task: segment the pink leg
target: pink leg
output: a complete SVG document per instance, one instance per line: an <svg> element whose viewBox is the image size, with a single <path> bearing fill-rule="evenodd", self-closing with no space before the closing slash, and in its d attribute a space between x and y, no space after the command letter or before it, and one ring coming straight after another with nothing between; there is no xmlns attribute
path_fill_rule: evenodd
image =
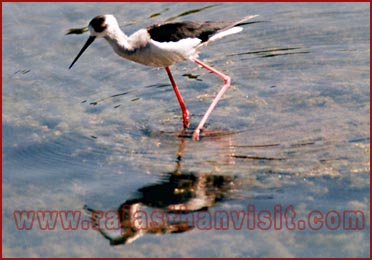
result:
<svg viewBox="0 0 372 260"><path fill-rule="evenodd" d="M192 138L195 140L199 140L199 137L200 131L203 127L206 121L210 115L216 105L221 98L225 91L230 87L231 79L230 77L220 72L206 64L195 58L194 59L190 59L194 62L208 70L215 74L224 80L224 84L220 91L218 93L201 120L197 127L194 131L193 136Z"/></svg>
<svg viewBox="0 0 372 260"><path fill-rule="evenodd" d="M183 124L184 128L188 128L189 126L189 113L184 102L180 92L177 86L169 68L170 67L165 67L165 69L167 73L172 85L177 98L181 108L182 112L183 120Z"/></svg>

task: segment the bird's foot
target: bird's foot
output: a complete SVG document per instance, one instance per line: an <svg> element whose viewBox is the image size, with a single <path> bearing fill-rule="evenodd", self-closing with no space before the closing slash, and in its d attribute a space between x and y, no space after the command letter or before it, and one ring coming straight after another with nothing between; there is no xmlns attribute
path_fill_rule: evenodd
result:
<svg viewBox="0 0 372 260"><path fill-rule="evenodd" d="M200 138L200 129L198 128L196 129L195 129L193 133L192 138L194 141L198 141Z"/></svg>
<svg viewBox="0 0 372 260"><path fill-rule="evenodd" d="M186 110L183 114L183 125L186 130L190 125L189 116L189 112Z"/></svg>

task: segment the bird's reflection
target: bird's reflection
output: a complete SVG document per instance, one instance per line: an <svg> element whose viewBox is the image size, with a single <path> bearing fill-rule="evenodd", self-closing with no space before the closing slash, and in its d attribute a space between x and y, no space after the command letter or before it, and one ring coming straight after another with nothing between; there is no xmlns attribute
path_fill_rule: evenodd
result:
<svg viewBox="0 0 372 260"><path fill-rule="evenodd" d="M221 175L216 175L209 173L188 172L182 171L182 158L186 141L182 137L178 150L175 170L171 172L166 173L160 183L155 184L142 187L134 197L127 200L115 211L111 212L115 215L110 217L112 221L117 221L118 226L112 225L109 227L103 223L104 215L102 211L94 210L85 205L84 208L89 214L95 228L102 236L109 240L111 245L116 245L129 243L146 234L154 234L179 233L189 231L195 228L195 224L188 216L196 212L203 211L207 211L218 202L228 198L229 194L237 179L235 176Z"/></svg>

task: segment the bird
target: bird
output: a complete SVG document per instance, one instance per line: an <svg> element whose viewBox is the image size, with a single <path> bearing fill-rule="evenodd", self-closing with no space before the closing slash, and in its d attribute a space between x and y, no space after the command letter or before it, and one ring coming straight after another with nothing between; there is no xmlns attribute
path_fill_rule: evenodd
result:
<svg viewBox="0 0 372 260"><path fill-rule="evenodd" d="M211 21L200 22L192 21L188 21L170 22L155 24L139 30L128 36L121 30L117 20L114 15L109 14L95 16L89 23L85 30L90 32L90 36L69 67L70 70L76 62L88 47L93 43L95 39L102 38L106 40L111 46L116 54L121 57L143 65L155 67L164 67L169 78L182 112L183 124L184 130L190 126L190 119L189 112L174 79L170 69L170 66L180 62L189 60L213 73L223 80L224 84L217 94L192 134L192 140L200 140L200 133L203 129L204 125L221 97L230 86L231 82L230 76L224 74L198 59L198 55L201 48L214 41L222 38L226 36L238 33L244 29L240 25L249 24L248 20L255 18L257 15L251 15L235 21L221 21L217 22Z"/></svg>

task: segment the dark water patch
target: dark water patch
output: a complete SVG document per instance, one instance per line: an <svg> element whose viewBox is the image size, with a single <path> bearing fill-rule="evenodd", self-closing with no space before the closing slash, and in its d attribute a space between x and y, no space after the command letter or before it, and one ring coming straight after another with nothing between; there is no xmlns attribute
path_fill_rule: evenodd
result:
<svg viewBox="0 0 372 260"><path fill-rule="evenodd" d="M82 34L86 32L88 32L88 27L83 27L81 28L72 28L68 29L68 33L67 31L66 35L75 34Z"/></svg>
<svg viewBox="0 0 372 260"><path fill-rule="evenodd" d="M164 9L160 12L154 13L150 15L149 14L149 18L153 18L161 15L166 12L170 10L170 8L166 8Z"/></svg>
<svg viewBox="0 0 372 260"><path fill-rule="evenodd" d="M184 77L188 77L186 78L195 80L199 81L202 81L202 79L199 79L199 76L201 75L195 75L190 73L187 73L182 75Z"/></svg>
<svg viewBox="0 0 372 260"><path fill-rule="evenodd" d="M110 99L117 97L126 95L130 93L131 92L122 92L124 93L120 93L116 94L106 97L99 99L95 101L90 102L90 105L97 105L102 102L107 100Z"/></svg>
<svg viewBox="0 0 372 260"><path fill-rule="evenodd" d="M272 157L261 156L247 155L239 155L235 154L230 156L237 159L242 159L259 160L266 160L270 161L277 160L286 160L286 158Z"/></svg>
<svg viewBox="0 0 372 260"><path fill-rule="evenodd" d="M14 75L19 74L26 74L30 72L32 70L26 69L22 69L24 70L16 70L18 71L14 72Z"/></svg>
<svg viewBox="0 0 372 260"><path fill-rule="evenodd" d="M298 52L282 53L271 53L273 54L260 55L261 58L266 58L278 56L284 56L288 55L301 54L307 54L311 52L307 51L301 51L303 52Z"/></svg>
<svg viewBox="0 0 372 260"><path fill-rule="evenodd" d="M158 84L154 84L150 85L144 87L147 88L156 88L160 89L163 88L172 86L168 83L156 83Z"/></svg>
<svg viewBox="0 0 372 260"><path fill-rule="evenodd" d="M279 56L287 55L302 54L307 54L311 52L309 51L297 51L303 49L302 47L288 47L286 48L276 48L264 49L255 51L251 51L239 53L235 53L227 55L225 56L235 56L252 55L256 55L262 58L265 58Z"/></svg>
<svg viewBox="0 0 372 260"><path fill-rule="evenodd" d="M369 143L370 141L370 137L360 137L358 138L354 138L349 140L350 143Z"/></svg>
<svg viewBox="0 0 372 260"><path fill-rule="evenodd" d="M275 144L260 144L244 145L235 145L232 147L237 148L260 148L275 147L281 145L279 144L273 143Z"/></svg>

